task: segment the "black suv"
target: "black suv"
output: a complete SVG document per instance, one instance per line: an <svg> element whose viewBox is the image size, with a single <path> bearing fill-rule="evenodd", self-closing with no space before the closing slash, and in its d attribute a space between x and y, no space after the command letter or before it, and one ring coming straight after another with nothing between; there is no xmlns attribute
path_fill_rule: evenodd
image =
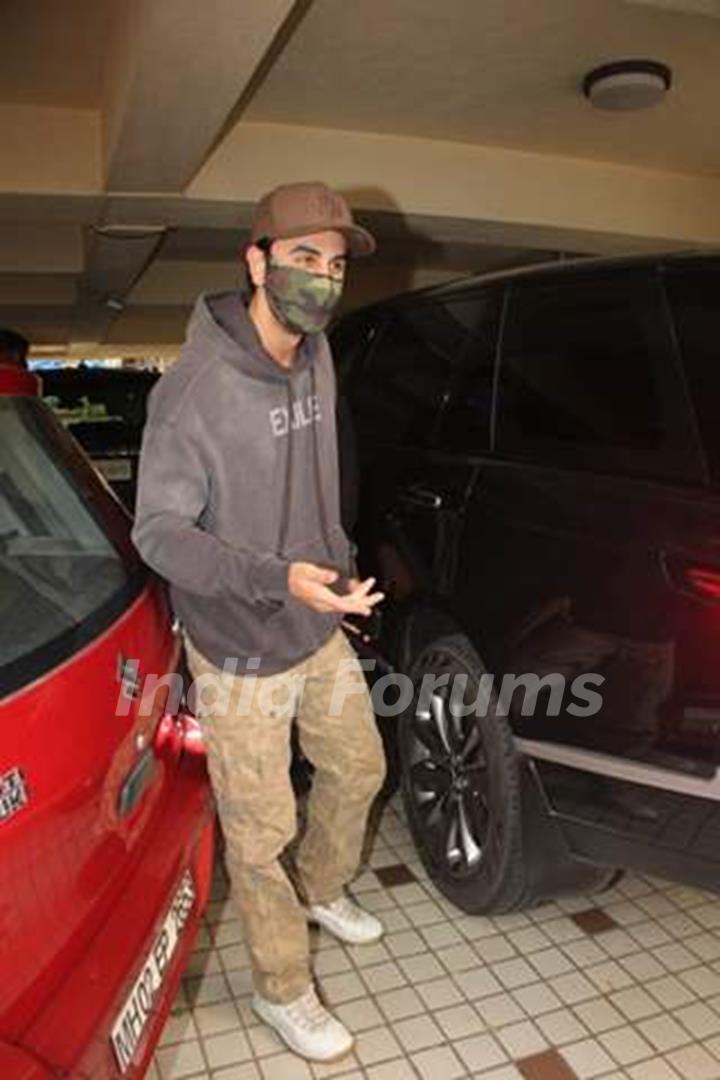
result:
<svg viewBox="0 0 720 1080"><path fill-rule="evenodd" d="M582 260L470 278L386 301L353 313L339 323L332 336L341 385L349 400L358 442L359 486L356 532L362 573L375 574L388 595L380 619L379 646L411 689L396 728L404 794L412 831L424 864L445 894L468 912L507 911L567 892L601 890L624 868L717 889L720 882L720 256L692 254L613 260Z"/></svg>

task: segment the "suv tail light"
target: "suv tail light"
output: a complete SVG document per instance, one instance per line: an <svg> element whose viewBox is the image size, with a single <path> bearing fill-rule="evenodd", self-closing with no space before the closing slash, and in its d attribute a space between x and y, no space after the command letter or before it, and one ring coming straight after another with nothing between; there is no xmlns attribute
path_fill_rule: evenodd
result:
<svg viewBox="0 0 720 1080"><path fill-rule="evenodd" d="M686 576L688 583L697 594L707 599L720 600L720 571L707 569L700 567L689 567L686 572Z"/></svg>
<svg viewBox="0 0 720 1080"><path fill-rule="evenodd" d="M673 583L685 592L703 600L720 602L720 566L715 566L676 556L670 556L665 559L665 563L668 574Z"/></svg>

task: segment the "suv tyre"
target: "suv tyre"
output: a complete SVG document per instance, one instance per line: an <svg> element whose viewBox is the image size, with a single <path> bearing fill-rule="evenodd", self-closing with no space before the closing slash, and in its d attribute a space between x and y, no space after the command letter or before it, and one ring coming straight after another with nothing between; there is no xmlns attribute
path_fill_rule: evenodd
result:
<svg viewBox="0 0 720 1080"><path fill-rule="evenodd" d="M526 878L524 866L521 801L521 770L508 720L494 714L495 695L490 695L485 715L460 717L451 690L456 676L465 676L464 702L475 700L485 668L474 650L460 633L439 638L424 647L409 672L416 688L412 703L400 718L399 737L403 795L410 828L424 866L443 894L463 910L477 914L509 912L526 903ZM449 676L449 686L424 695L421 688L424 675Z"/></svg>

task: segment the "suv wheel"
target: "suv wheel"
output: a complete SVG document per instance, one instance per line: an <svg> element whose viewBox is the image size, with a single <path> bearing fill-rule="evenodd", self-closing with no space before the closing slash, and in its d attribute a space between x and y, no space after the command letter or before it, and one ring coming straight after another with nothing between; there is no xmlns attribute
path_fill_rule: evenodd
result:
<svg viewBox="0 0 720 1080"><path fill-rule="evenodd" d="M410 827L423 864L444 895L462 909L475 914L509 912L526 903L521 817L521 775L508 720L493 714L492 696L485 716L463 715L457 705L475 700L484 669L475 652L461 635L448 635L426 646L413 665L411 675L416 686L413 701L400 720L399 740L403 794ZM420 691L424 674L449 675L448 686L436 686L430 694ZM450 692L457 676L464 676L465 690L459 699Z"/></svg>

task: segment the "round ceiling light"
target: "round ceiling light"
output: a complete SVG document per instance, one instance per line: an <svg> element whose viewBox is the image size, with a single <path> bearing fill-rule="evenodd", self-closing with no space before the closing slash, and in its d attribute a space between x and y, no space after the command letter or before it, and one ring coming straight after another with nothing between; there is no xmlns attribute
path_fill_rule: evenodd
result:
<svg viewBox="0 0 720 1080"><path fill-rule="evenodd" d="M648 60L624 60L600 66L587 74L583 82L583 93L597 108L620 110L630 110L650 107L661 102L672 84L672 71L666 64Z"/></svg>

